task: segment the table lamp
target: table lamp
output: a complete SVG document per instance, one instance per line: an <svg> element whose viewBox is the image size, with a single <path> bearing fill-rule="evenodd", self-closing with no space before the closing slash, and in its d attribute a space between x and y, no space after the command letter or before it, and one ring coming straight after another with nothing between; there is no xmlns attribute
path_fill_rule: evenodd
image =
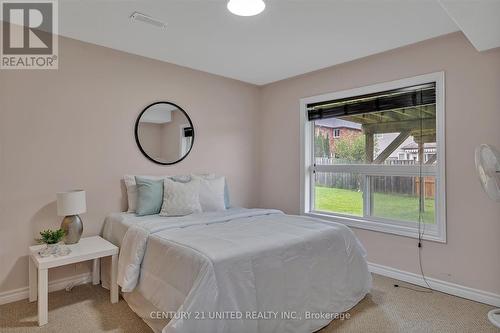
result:
<svg viewBox="0 0 500 333"><path fill-rule="evenodd" d="M73 190L71 191L57 193L57 210L58 216L65 216L61 224L61 229L65 231L65 235L64 240L65 244L75 244L80 240L83 230L83 224L79 214L86 212L86 199L84 190Z"/></svg>

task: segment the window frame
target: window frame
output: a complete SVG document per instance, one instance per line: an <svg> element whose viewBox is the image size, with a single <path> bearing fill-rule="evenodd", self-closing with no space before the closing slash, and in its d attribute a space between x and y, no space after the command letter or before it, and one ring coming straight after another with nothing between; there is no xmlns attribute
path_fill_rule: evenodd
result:
<svg viewBox="0 0 500 333"><path fill-rule="evenodd" d="M333 138L339 138L341 137L341 133L340 128L334 128L333 131ZM337 133L339 134L336 134Z"/></svg>
<svg viewBox="0 0 500 333"><path fill-rule="evenodd" d="M417 223L389 220L374 217L366 218L334 213L311 211L314 200L314 177L312 177L312 169L314 164L313 147L314 126L307 118L307 104L374 93L432 82L436 83L436 143L437 165L434 172L430 172L431 166L423 166L423 176L428 175L435 176L436 187L435 196L435 225L426 224L423 239L439 242L446 243L446 207L445 144L445 76L443 71L427 74L351 89L334 92L300 99L300 214L319 218L329 221L343 223L347 226L409 237L418 239ZM360 165L359 169L365 171L369 168L370 174L387 176L410 175L408 166L396 166L364 165ZM354 172L352 164L345 171ZM395 174L387 174L388 169L394 170ZM315 170L321 170L319 166ZM336 169L341 170L338 165Z"/></svg>

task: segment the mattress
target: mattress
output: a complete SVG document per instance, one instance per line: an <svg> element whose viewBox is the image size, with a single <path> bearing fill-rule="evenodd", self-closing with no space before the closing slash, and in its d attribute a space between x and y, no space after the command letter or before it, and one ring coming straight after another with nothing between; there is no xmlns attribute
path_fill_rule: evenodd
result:
<svg viewBox="0 0 500 333"><path fill-rule="evenodd" d="M328 324L337 314L348 310L360 301L371 288L371 279L365 258L365 251L350 229L343 225L306 217L287 215L275 210L235 208L222 212L195 214L183 217L136 216L124 213L110 215L106 220L102 236L120 247L118 280L127 301L156 331L161 328L164 333L187 332L313 332Z"/></svg>

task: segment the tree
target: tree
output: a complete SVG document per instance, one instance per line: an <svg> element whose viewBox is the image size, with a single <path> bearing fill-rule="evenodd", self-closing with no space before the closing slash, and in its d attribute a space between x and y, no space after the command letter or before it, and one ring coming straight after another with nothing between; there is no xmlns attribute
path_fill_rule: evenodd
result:
<svg viewBox="0 0 500 333"><path fill-rule="evenodd" d="M358 135L356 136L347 136L337 139L335 145L335 154L337 158L345 160L351 162L363 162L365 159L365 135Z"/></svg>
<svg viewBox="0 0 500 333"><path fill-rule="evenodd" d="M326 136L323 141L324 147L323 151L324 155L324 156L329 158L331 157L330 146L330 140L329 135L330 134L326 133Z"/></svg>
<svg viewBox="0 0 500 333"><path fill-rule="evenodd" d="M328 133L327 132L326 137L320 132L318 131L315 135L315 149L314 154L315 152L315 157L330 157L330 141Z"/></svg>
<svg viewBox="0 0 500 333"><path fill-rule="evenodd" d="M315 146L314 153L315 157L322 157L324 156L323 151L324 153L323 137L321 133L317 133L315 136L314 141L315 139Z"/></svg>

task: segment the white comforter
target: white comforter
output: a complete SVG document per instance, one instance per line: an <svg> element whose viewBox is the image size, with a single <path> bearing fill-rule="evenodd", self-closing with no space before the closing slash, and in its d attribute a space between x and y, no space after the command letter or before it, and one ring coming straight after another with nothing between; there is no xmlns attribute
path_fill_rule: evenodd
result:
<svg viewBox="0 0 500 333"><path fill-rule="evenodd" d="M326 325L334 318L333 314L347 311L363 298L371 287L371 277L368 271L363 248L350 229L342 225L300 216L290 216L275 210L249 209L232 209L225 212L193 215L179 218L144 218L129 227L125 234L120 248L118 282L124 292L137 290L161 311L177 313L163 329L164 333L185 332L201 333L222 332L254 333L261 332L312 332Z"/></svg>

